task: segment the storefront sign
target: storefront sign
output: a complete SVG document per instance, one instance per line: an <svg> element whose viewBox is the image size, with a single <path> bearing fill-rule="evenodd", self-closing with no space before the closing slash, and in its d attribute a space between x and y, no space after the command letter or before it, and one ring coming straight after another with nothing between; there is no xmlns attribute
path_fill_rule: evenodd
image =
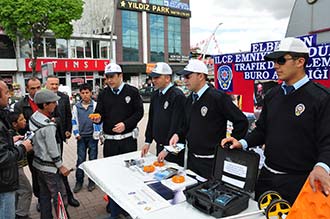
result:
<svg viewBox="0 0 330 219"><path fill-rule="evenodd" d="M150 4L146 3L129 1L122 0L118 2L118 8L124 10L144 11L145 11L149 13L160 14L169 16L173 16L185 18L190 18L191 16L191 12L192 11L179 8L173 7Z"/></svg>
<svg viewBox="0 0 330 219"><path fill-rule="evenodd" d="M92 71L104 71L105 66L110 62L109 60L105 59L37 59L36 70L37 71L41 71L41 66L46 63L50 62L52 63L54 68L54 72L72 72L87 71L91 72ZM32 71L31 64L31 60L29 59L25 59L25 67L27 72L31 72Z"/></svg>
<svg viewBox="0 0 330 219"><path fill-rule="evenodd" d="M164 0L164 5L172 8L187 10L190 10L189 5L187 3L183 3L177 0Z"/></svg>
<svg viewBox="0 0 330 219"><path fill-rule="evenodd" d="M71 82L74 83L83 84L85 82L84 78L78 77L76 78L72 78Z"/></svg>
<svg viewBox="0 0 330 219"><path fill-rule="evenodd" d="M179 55L169 55L169 62L188 62L189 60L189 56Z"/></svg>

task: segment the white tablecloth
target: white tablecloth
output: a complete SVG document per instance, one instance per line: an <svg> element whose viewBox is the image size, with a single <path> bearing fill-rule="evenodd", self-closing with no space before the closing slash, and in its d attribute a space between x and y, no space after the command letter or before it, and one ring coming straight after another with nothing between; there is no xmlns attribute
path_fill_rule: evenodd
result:
<svg viewBox="0 0 330 219"><path fill-rule="evenodd" d="M147 176L143 176L143 173L137 171L133 171L125 166L124 160L131 159L136 159L140 157L140 151L139 151L129 153L111 157L96 160L83 162L80 167L101 189L113 199L135 219L147 219L178 218L189 217L189 219L206 219L215 218L199 211L185 201L176 205L172 205L147 186L144 182ZM228 219L233 218L256 219L265 219L266 217L261 213L248 216L243 216L242 214L258 211L257 203L251 199L249 203L249 208L241 213L242 217L238 217L238 215L226 217ZM144 206L145 202L138 205L133 203L139 202L139 194L141 198L141 194L142 194L151 198L144 199L147 200L148 209ZM146 158L146 162L155 161L156 157L149 153Z"/></svg>

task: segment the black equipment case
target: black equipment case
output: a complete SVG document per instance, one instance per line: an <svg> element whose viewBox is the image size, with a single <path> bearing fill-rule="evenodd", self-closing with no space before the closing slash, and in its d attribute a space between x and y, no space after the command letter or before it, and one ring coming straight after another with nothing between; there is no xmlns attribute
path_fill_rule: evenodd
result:
<svg viewBox="0 0 330 219"><path fill-rule="evenodd" d="M254 190L255 183L257 178L259 161L259 155L253 152L235 149L227 149L217 146L215 157L215 163L213 169L213 179L185 190L187 201L200 211L218 218L237 214L247 208L251 194Z"/></svg>

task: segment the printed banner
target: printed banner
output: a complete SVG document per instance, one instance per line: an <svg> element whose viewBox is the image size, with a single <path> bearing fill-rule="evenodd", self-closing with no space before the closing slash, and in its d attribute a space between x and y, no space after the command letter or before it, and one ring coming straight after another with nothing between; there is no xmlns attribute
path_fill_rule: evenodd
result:
<svg viewBox="0 0 330 219"><path fill-rule="evenodd" d="M278 78L277 74L274 68L274 62L270 61L265 61L264 57L268 54L274 51L274 49L278 46L280 41L270 41L266 42L252 43L250 52L227 54L213 56L215 65L214 72L216 80L215 83L216 87L230 94L237 94L245 96L242 105L242 110L248 112L253 112L253 105L254 83L255 80L277 80ZM300 39L304 41L310 50L310 57L306 67L306 73L311 80L314 80L328 87L330 86L329 74L330 70L330 43L316 45L317 34L312 35L301 36Z"/></svg>
<svg viewBox="0 0 330 219"><path fill-rule="evenodd" d="M264 58L266 55L274 51L274 50L278 45L280 41L272 41L268 42L254 43L251 46L251 52L219 55L214 57L215 64L218 65L217 71L219 72L220 65L222 70L228 67L221 67L224 66L228 66L228 64L233 64L233 67L236 72L241 72L244 76L244 80L277 80L278 77L274 68L274 63L270 61L265 61ZM309 35L307 36L300 37L306 44L310 50L310 56L309 61L306 67L306 73L311 80L329 80L330 58L330 43L326 44L316 45L316 35Z"/></svg>

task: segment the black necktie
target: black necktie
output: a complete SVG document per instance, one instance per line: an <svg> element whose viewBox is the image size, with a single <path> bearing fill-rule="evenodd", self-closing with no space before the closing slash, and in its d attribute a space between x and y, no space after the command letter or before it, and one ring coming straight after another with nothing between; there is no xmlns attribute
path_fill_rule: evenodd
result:
<svg viewBox="0 0 330 219"><path fill-rule="evenodd" d="M194 93L192 95L192 101L193 99L192 103L195 103L196 102L198 98L198 94Z"/></svg>
<svg viewBox="0 0 330 219"><path fill-rule="evenodd" d="M294 86L291 85L291 86L284 85L284 89L286 90L286 95L287 95L294 91L295 90Z"/></svg>
<svg viewBox="0 0 330 219"><path fill-rule="evenodd" d="M120 89L113 89L113 92L116 96L118 94L119 90Z"/></svg>

